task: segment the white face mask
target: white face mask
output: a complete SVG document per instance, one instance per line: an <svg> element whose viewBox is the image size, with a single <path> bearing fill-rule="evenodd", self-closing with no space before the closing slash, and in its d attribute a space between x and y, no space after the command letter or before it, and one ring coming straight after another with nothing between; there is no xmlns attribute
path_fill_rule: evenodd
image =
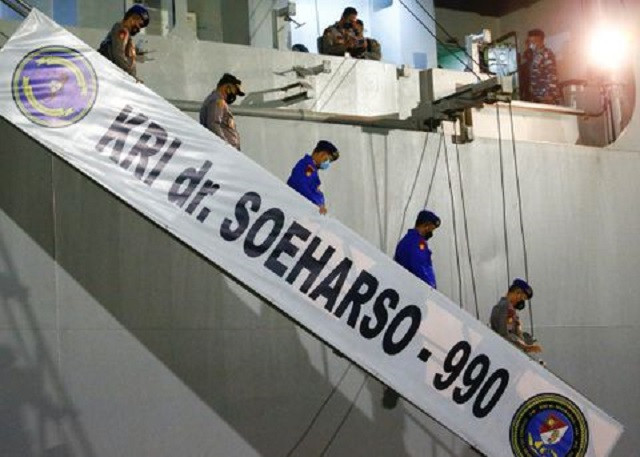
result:
<svg viewBox="0 0 640 457"><path fill-rule="evenodd" d="M531 51L535 51L537 49L537 45L536 47L535 43L531 43L529 44L529 48Z"/></svg>

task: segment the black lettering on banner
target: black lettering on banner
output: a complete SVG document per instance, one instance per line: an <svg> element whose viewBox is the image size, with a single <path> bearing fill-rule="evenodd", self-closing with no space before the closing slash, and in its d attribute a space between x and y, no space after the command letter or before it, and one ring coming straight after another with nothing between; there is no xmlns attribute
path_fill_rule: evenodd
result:
<svg viewBox="0 0 640 457"><path fill-rule="evenodd" d="M367 315L362 318L360 326L360 334L367 339L373 339L379 335L387 324L389 315L386 307L395 310L400 299L398 292L393 289L385 289L377 297L373 306L373 310L376 323L372 326L369 324L374 320L369 316Z"/></svg>
<svg viewBox="0 0 640 457"><path fill-rule="evenodd" d="M318 260L313 255L318 247L322 240L316 236L313 239L290 272L286 279L289 284L293 284L303 270L310 272L300 288L301 292L306 294L318 277L321 272L325 267L335 252L335 248L329 246Z"/></svg>
<svg viewBox="0 0 640 457"><path fill-rule="evenodd" d="M175 180L170 190L168 197L169 201L181 207L186 203L202 180L204 176L212 166L212 162L206 160L199 170L195 168L190 167L183 171ZM181 190L184 184L186 184L185 188Z"/></svg>
<svg viewBox="0 0 640 457"><path fill-rule="evenodd" d="M274 272L277 276L281 277L287 272L287 266L283 264L278 260L280 255L284 253L293 258L300 249L291 242L294 236L304 241L306 241L311 234L311 232L301 225L294 221L278 243L265 263L265 267Z"/></svg>
<svg viewBox="0 0 640 457"><path fill-rule="evenodd" d="M475 396L472 411L474 416L478 418L486 417L494 408L506 390L509 380L509 374L507 370L501 368L492 373L485 382L490 369L490 358L484 354L477 355L467 364L471 357L471 346L468 342L463 340L454 345L445 358L443 365L445 374L437 373L434 378L433 385L438 390L444 390L448 388L462 375L462 384L466 387L466 391L458 386L453 389L452 398L456 404L465 404ZM488 402L484 405L487 395L496 387Z"/></svg>
<svg viewBox="0 0 640 457"><path fill-rule="evenodd" d="M144 181L148 186L152 186L155 181L162 172L164 168L168 163L174 155L182 143L180 139L175 138L156 164L155 166L149 173Z"/></svg>
<svg viewBox="0 0 640 457"><path fill-rule="evenodd" d="M414 305L409 305L398 312L389 325L385 332L382 343L384 352L390 355L396 355L406 348L418 331L422 318L421 309ZM394 341L394 335L405 319L409 319L410 323L408 328L403 336L398 341Z"/></svg>
<svg viewBox="0 0 640 457"><path fill-rule="evenodd" d="M493 373L482 387L477 396L474 402L472 410L475 417L480 418L486 417L494 408L506 390L509 380L509 372L502 368L497 370ZM482 405L487 395L496 382L499 383L495 391L486 405Z"/></svg>
<svg viewBox="0 0 640 457"><path fill-rule="evenodd" d="M471 351L471 347L469 343L463 340L459 342L450 350L445 359L443 365L443 369L448 376L438 373L435 377L433 382L434 386L437 390L444 390L453 384L461 373L470 357Z"/></svg>
<svg viewBox="0 0 640 457"><path fill-rule="evenodd" d="M255 222L247 234L244 244L244 251L247 256L252 258L259 257L269 250L280 234L284 225L285 217L283 211L277 208L271 208L263 213ZM269 234L261 244L256 244L256 237L263 227L269 222L273 222L273 226Z"/></svg>
<svg viewBox="0 0 640 457"><path fill-rule="evenodd" d="M210 180L206 180L205 182L187 207L186 211L188 214L192 214L206 196L212 196L220 189L220 185L215 183ZM210 209L205 207L201 211L197 217L200 222L204 222L208 216L211 211Z"/></svg>
<svg viewBox="0 0 640 457"><path fill-rule="evenodd" d="M334 313L339 319L350 306L351 308L347 322L350 327L355 328L357 322L361 311L361 306L371 300L377 290L379 282L376 277L372 275L366 270L362 270Z"/></svg>
<svg viewBox="0 0 640 457"><path fill-rule="evenodd" d="M111 159L115 164L119 162L127 138L131 131L137 126L149 121L149 119L146 115L139 113L130 118L133 110L132 106L126 105L122 111L114 121L108 130L99 141L95 148L99 152L103 152L108 145L114 143L112 148Z"/></svg>
<svg viewBox="0 0 640 457"><path fill-rule="evenodd" d="M251 211L255 212L259 211L261 204L261 196L255 192L246 192L236 204L235 215L237 222L237 227L234 229L231 228L233 221L228 218L225 218L221 225L220 234L225 241L234 242L243 235L249 226L250 218L249 212L247 209L247 205L249 205Z"/></svg>
<svg viewBox="0 0 640 457"><path fill-rule="evenodd" d="M467 367L462 377L462 382L467 388L466 393L459 387L454 388L452 397L455 402L459 404L463 404L473 397L484 381L488 373L490 365L490 359L484 354L480 354L471 361ZM479 367L479 371L475 369Z"/></svg>
<svg viewBox="0 0 640 457"><path fill-rule="evenodd" d="M326 303L324 307L327 311L332 312L335 303L347 278L353 263L351 260L345 257L309 295L310 298L315 301L319 296L325 297Z"/></svg>
<svg viewBox="0 0 640 457"><path fill-rule="evenodd" d="M166 143L168 134L164 128L154 122L151 122L136 144L130 149L124 160L120 163L120 167L126 170L130 167L135 157L138 156L138 162L134 173L136 177L141 180L146 172L149 157L153 156L160 152ZM154 138L155 140L153 145L150 144Z"/></svg>

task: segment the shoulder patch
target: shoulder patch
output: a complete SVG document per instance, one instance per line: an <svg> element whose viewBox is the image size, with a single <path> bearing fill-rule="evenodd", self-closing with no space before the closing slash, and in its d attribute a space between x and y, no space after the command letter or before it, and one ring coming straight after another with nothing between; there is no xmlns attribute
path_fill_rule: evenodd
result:
<svg viewBox="0 0 640 457"><path fill-rule="evenodd" d="M424 240L420 240L418 244L420 250L423 251L426 249L426 242Z"/></svg>
<svg viewBox="0 0 640 457"><path fill-rule="evenodd" d="M216 103L218 107L223 107L225 105L225 101L221 98L219 99L218 99Z"/></svg>
<svg viewBox="0 0 640 457"><path fill-rule="evenodd" d="M123 28L118 32L118 36L122 41L126 41L127 40L129 36L129 32L124 28Z"/></svg>
<svg viewBox="0 0 640 457"><path fill-rule="evenodd" d="M313 174L314 170L314 168L310 165L309 165L306 167L305 174L308 178L309 177Z"/></svg>

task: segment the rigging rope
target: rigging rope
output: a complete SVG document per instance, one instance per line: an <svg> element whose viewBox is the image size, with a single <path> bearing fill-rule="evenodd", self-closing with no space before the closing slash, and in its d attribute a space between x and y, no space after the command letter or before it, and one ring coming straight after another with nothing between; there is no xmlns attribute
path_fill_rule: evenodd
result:
<svg viewBox="0 0 640 457"><path fill-rule="evenodd" d="M519 223L522 240L523 252L524 270L525 280L529 282L528 254L525 235L522 202L521 188L518 163L516 146L515 133L512 105L509 101L509 111L511 128L512 144L512 148L514 164L517 196L519 212ZM530 331L532 336L534 336L534 323L531 300L529 300Z"/></svg>
<svg viewBox="0 0 640 457"><path fill-rule="evenodd" d="M433 186L439 160L443 142L444 138L444 133L442 132L440 137L440 141L434 164L426 197L423 207L425 209L427 208Z"/></svg>
<svg viewBox="0 0 640 457"><path fill-rule="evenodd" d="M455 53L446 48L446 44L440 39L436 35L418 16L416 13L409 8L403 0L399 0L399 2L434 39L439 43L457 60L467 69L480 81L481 77L470 67L468 63L459 58Z"/></svg>
<svg viewBox="0 0 640 457"><path fill-rule="evenodd" d="M444 143L445 161L446 165L448 184L450 196L452 220L453 235L456 259L456 263L458 276L458 296L461 310L463 308L462 287L462 275L460 258L459 247L458 248L457 222L455 205L451 174L449 157L447 144L445 138Z"/></svg>
<svg viewBox="0 0 640 457"><path fill-rule="evenodd" d="M369 374L365 374L365 376L350 406L341 421L323 450L320 455L321 457L325 456L327 452L332 445L338 435L340 431L343 427L354 408L357 401L366 383L369 378Z"/></svg>
<svg viewBox="0 0 640 457"><path fill-rule="evenodd" d="M476 318L480 321L480 316L478 299L477 288L474 269L473 265L469 232L466 206L466 202L464 190L463 179L460 161L460 155L457 141L455 144L456 158L458 169L459 182L463 215L463 223L467 247L468 259L471 279L472 289L474 300ZM459 124L457 122L454 126L454 128Z"/></svg>
<svg viewBox="0 0 640 457"><path fill-rule="evenodd" d="M320 416L320 415L331 399L337 391L339 387L342 383L353 364L350 361L338 382L335 384L329 394L322 403L312 419L305 430L297 441L294 445L286 455L288 457L292 456L295 451L308 435Z"/></svg>
<svg viewBox="0 0 640 457"><path fill-rule="evenodd" d="M506 264L507 280L507 284L510 284L511 278L509 249L507 223L507 215L506 200L505 181L504 166L502 142L500 111L499 104L496 103L497 122L498 134L499 157L500 171L500 176L502 196L503 222Z"/></svg>
<svg viewBox="0 0 640 457"><path fill-rule="evenodd" d="M431 133L427 132L422 152L420 157L419 164L406 204L404 208L403 214L400 225L398 237L398 242L403 234L404 225L406 221L406 217L409 206L415 192L416 187L418 180L424 161L425 154L426 152L430 134Z"/></svg>

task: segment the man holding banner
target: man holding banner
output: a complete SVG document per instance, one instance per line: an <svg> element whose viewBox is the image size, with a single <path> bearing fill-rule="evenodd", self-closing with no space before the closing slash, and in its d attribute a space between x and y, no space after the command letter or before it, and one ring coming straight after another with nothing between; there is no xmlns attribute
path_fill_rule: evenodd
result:
<svg viewBox="0 0 640 457"><path fill-rule="evenodd" d="M508 289L506 296L501 298L499 302L493 307L490 320L491 328L507 340L526 353L538 353L542 351L541 346L533 341L529 335L522 332L521 325L517 311L525 308L525 300L531 299L533 295L533 291L530 285L522 279L516 278Z"/></svg>

